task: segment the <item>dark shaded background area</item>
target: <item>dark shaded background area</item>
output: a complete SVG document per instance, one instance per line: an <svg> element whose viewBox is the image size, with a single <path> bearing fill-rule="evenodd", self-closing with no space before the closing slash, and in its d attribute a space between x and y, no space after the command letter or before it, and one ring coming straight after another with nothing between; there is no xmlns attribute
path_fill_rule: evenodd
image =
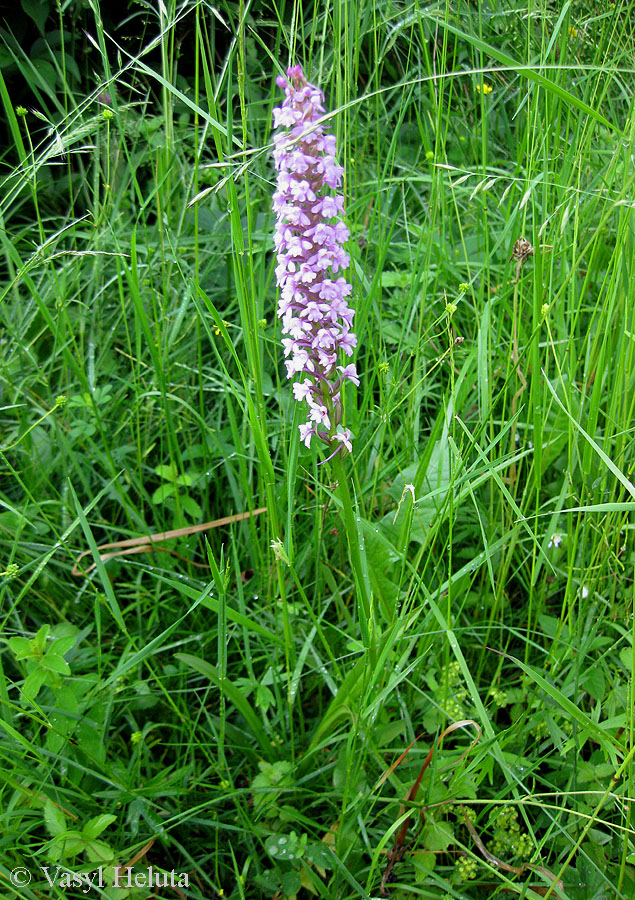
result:
<svg viewBox="0 0 635 900"><path fill-rule="evenodd" d="M18 0L13 4L0 2L0 70L12 106L50 113L58 101L60 108L59 120L63 117L62 110L70 106L70 94L77 100L90 94L105 77L104 66L97 35L103 30L108 59L113 72L117 72L129 57L135 57L161 33L161 23L157 4L102 2L99 6L101 29L93 11L86 0L75 0L65 7L63 14L63 29L55 0ZM189 8L169 31L169 39L177 64L177 82L193 83L195 58L195 32L193 10ZM205 21L212 57L220 65L235 34L239 16L238 3L230 0L222 5L225 24L208 9L199 11ZM12 141L8 129L7 114L4 102L0 107L0 136L4 150L1 158L2 168L17 161L11 153ZM268 3L255 3L251 15L274 23L277 19ZM144 53L143 60L146 65L161 70L161 47L158 42L154 48ZM286 18L285 3L278 10ZM149 88L156 91L156 83Z"/></svg>

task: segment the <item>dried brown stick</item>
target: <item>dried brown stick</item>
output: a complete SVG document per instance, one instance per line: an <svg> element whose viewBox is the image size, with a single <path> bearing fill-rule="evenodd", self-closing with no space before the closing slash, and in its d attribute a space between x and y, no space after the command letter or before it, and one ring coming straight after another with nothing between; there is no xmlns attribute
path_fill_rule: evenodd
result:
<svg viewBox="0 0 635 900"><path fill-rule="evenodd" d="M134 554L159 550L174 553L166 548L152 546L160 542L199 533L218 527L236 522L266 512L267 507L263 507L250 512L249 511L224 517L198 525L184 527L166 532L148 535L100 545L96 548L100 553L100 559L102 561L118 556ZM83 557L92 554L93 550L85 550L78 556L72 570L72 575L77 576L87 575L96 567L95 562L88 569L80 571L77 567ZM108 553L100 552L105 550L115 551Z"/></svg>
<svg viewBox="0 0 635 900"><path fill-rule="evenodd" d="M505 862L488 851L470 819L469 818L465 806L461 806L465 824L474 842L485 859L497 868L519 875L528 870L534 871L543 875L549 880L554 883L555 888L564 891L564 885L562 881L558 881L551 871L545 867L536 865L529 863L524 863L518 867L513 866ZM548 889L542 886L533 886L532 884L531 889L538 894L545 894ZM512 890L508 888L505 890Z"/></svg>

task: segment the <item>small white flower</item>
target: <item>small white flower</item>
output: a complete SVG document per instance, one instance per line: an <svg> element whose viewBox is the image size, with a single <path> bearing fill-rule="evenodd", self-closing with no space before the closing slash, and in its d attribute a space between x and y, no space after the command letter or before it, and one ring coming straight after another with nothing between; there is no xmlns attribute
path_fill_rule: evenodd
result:
<svg viewBox="0 0 635 900"><path fill-rule="evenodd" d="M349 429L338 429L338 430L333 437L332 440L336 440L340 441L349 452L352 452L352 445L351 440L352 436Z"/></svg>
<svg viewBox="0 0 635 900"><path fill-rule="evenodd" d="M307 448L310 448L311 438L315 432L314 426L312 422L308 422L299 426L300 438Z"/></svg>
<svg viewBox="0 0 635 900"><path fill-rule="evenodd" d="M414 484L410 483L404 484L401 497L398 504L393 521L393 525L397 521L398 515L405 497L407 493L411 494L413 505L415 502L415 491Z"/></svg>
<svg viewBox="0 0 635 900"><path fill-rule="evenodd" d="M583 585L582 584L580 591L580 595L582 599L586 599L589 595L590 592L587 586Z"/></svg>
<svg viewBox="0 0 635 900"><path fill-rule="evenodd" d="M337 370L341 372L341 377L347 379L351 381L358 387L360 383L359 377L357 375L356 368L354 364L350 364L344 367L342 366L337 366Z"/></svg>
<svg viewBox="0 0 635 900"><path fill-rule="evenodd" d="M295 398L299 401L304 399L311 398L314 388L313 384L307 379L302 382L295 382L292 387Z"/></svg>
<svg viewBox="0 0 635 900"><path fill-rule="evenodd" d="M280 539L275 539L271 541L270 546L274 553L276 560L281 561L287 565L291 565L283 543Z"/></svg>
<svg viewBox="0 0 635 900"><path fill-rule="evenodd" d="M563 539L562 535L558 533L554 533L550 539L548 543L548 549L553 547L558 548L561 543Z"/></svg>

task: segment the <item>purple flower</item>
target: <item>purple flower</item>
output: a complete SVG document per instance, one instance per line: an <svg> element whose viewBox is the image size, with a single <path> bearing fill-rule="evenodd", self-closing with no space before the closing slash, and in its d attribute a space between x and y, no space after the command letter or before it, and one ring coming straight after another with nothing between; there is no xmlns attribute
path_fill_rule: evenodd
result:
<svg viewBox="0 0 635 900"><path fill-rule="evenodd" d="M282 321L283 343L288 378L303 375L303 380L293 385L295 399L308 404L308 421L299 427L301 439L309 448L313 434L335 448L333 454L352 450L350 430L340 427L342 412L340 389L346 379L359 386L355 365L337 366L339 351L350 357L358 341L351 330L354 313L345 300L353 290L345 278L335 274L349 265L349 256L342 247L351 233L339 217L343 212L343 196L330 193L340 186L343 168L335 163L336 140L334 135L326 133L320 121L325 112L323 91L307 81L300 65L288 69L287 77L279 76L276 83L286 91L282 106L273 110L274 126L281 129L275 136L273 156L277 172L277 190L273 198L273 208L277 216L274 241L277 253L276 277L280 292L278 314Z"/></svg>

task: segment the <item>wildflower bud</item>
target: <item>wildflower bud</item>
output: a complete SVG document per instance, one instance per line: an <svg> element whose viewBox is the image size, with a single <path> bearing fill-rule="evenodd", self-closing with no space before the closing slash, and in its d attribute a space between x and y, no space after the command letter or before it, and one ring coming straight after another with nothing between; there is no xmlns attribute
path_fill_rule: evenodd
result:
<svg viewBox="0 0 635 900"><path fill-rule="evenodd" d="M350 430L339 427L342 418L341 389L345 381L359 382L354 364L337 365L339 351L350 357L358 341L351 328L354 315L346 300L353 288L340 273L351 262L343 247L350 234L342 219L343 197L336 193L344 170L335 163L336 139L318 122L324 114L324 93L307 80L300 66L288 68L287 77L279 76L276 83L286 91L282 106L273 110L275 126L281 129L274 137L274 162L278 173L273 205L277 218L274 238L277 254L276 278L281 291L277 313L281 320L287 377L305 376L293 385L295 400L307 402L309 412L308 421L300 426L301 439L308 448L314 434L334 448L334 453L352 449Z"/></svg>
<svg viewBox="0 0 635 900"><path fill-rule="evenodd" d="M68 403L68 399L66 395L59 395L56 399L56 405L59 409L63 409L67 404Z"/></svg>
<svg viewBox="0 0 635 900"><path fill-rule="evenodd" d="M465 882L476 878L478 870L478 865L475 859L467 857L462 857L455 861L455 867L459 881Z"/></svg>
<svg viewBox="0 0 635 900"><path fill-rule="evenodd" d="M24 118L27 116L27 109L24 107L20 105L15 109L16 116Z"/></svg>
<svg viewBox="0 0 635 900"><path fill-rule="evenodd" d="M273 540L270 545L273 551L276 560L282 562L288 566L290 565L290 561L287 553L281 540L279 538Z"/></svg>

